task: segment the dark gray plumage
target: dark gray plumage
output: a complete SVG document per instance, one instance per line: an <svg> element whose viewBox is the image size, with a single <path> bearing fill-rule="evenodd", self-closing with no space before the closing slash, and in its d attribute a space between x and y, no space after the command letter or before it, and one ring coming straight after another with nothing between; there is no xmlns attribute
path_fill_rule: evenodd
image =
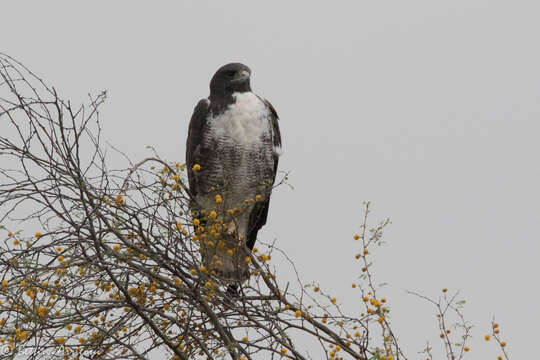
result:
<svg viewBox="0 0 540 360"><path fill-rule="evenodd" d="M250 80L251 70L241 63L230 63L217 70L210 83L210 96L197 104L191 119L187 141L186 161L188 173L190 191L194 202L193 207L200 215L206 228L204 237L201 241L202 256L206 266L225 279L233 281L242 281L249 277L248 265L244 260L254 246L258 232L267 220L270 197L273 183L276 175L281 145L281 139L276 111L269 102L251 91ZM219 214L224 214L223 223L212 229L220 235L214 236L207 230L216 224L208 215L214 209ZM216 203L216 195L222 196L222 203ZM196 164L200 166L200 171L192 170ZM233 250L232 257L227 251Z"/></svg>

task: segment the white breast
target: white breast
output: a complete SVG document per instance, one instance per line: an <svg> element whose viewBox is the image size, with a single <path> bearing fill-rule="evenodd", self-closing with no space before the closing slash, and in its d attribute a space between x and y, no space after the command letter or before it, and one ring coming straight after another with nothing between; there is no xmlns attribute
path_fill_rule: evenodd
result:
<svg viewBox="0 0 540 360"><path fill-rule="evenodd" d="M253 92L246 92L242 93L234 93L235 103L232 104L221 114L212 118L209 124L209 129L216 138L226 138L238 145L248 146L256 142L260 141L262 135L270 131L268 116L268 111L266 105Z"/></svg>

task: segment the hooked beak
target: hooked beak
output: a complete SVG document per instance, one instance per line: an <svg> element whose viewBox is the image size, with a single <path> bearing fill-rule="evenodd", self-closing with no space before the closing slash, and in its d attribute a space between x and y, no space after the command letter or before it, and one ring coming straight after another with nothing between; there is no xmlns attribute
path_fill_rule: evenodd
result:
<svg viewBox="0 0 540 360"><path fill-rule="evenodd" d="M248 80L250 76L251 72L247 70L243 70L239 72L238 72L234 79L232 80L235 82L243 82Z"/></svg>

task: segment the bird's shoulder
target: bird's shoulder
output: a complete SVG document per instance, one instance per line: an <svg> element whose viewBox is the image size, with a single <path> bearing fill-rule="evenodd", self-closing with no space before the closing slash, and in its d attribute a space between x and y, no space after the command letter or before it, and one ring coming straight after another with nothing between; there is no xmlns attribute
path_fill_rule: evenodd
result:
<svg viewBox="0 0 540 360"><path fill-rule="evenodd" d="M277 112L273 106L270 101L258 95L257 95L259 99L263 102L271 116L271 117L276 119L277 121L279 118Z"/></svg>
<svg viewBox="0 0 540 360"><path fill-rule="evenodd" d="M273 106L270 101L258 95L257 95L264 104L266 108L269 115L269 119L271 123L272 131L272 139L274 147L274 153L278 158L281 154L282 150L281 149L282 143L281 134L279 126L279 117L276 110Z"/></svg>
<svg viewBox="0 0 540 360"><path fill-rule="evenodd" d="M195 107L190 121L189 130L188 136L193 136L200 132L205 124L207 120L210 111L210 107L211 103L209 99L205 98L200 100Z"/></svg>
<svg viewBox="0 0 540 360"><path fill-rule="evenodd" d="M197 151L202 139L202 135L205 127L210 109L210 101L207 99L201 99L195 107L189 125L187 140L187 151L186 155L188 164L188 166L194 155Z"/></svg>
<svg viewBox="0 0 540 360"><path fill-rule="evenodd" d="M204 98L199 101L195 107L194 112L192 117L192 121L193 119L197 120L208 115L209 111L211 107L211 102L208 98Z"/></svg>

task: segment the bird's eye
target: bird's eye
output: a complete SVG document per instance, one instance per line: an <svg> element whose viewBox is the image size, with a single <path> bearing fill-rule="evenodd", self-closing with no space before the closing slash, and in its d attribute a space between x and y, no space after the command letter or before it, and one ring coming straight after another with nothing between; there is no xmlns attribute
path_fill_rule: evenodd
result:
<svg viewBox="0 0 540 360"><path fill-rule="evenodd" d="M225 72L225 75L229 78L233 78L236 73L237 72L233 70L229 70Z"/></svg>

